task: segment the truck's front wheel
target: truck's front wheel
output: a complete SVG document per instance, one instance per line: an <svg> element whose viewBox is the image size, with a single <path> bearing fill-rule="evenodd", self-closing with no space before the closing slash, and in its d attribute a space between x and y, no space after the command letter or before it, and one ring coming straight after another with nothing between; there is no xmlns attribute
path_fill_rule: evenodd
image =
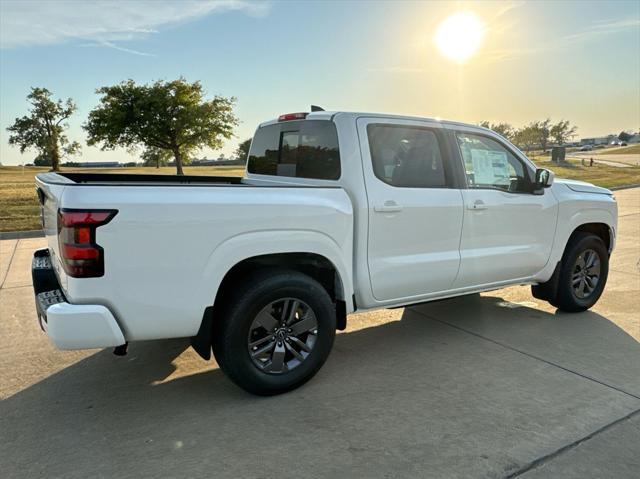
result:
<svg viewBox="0 0 640 479"><path fill-rule="evenodd" d="M238 385L249 392L261 395L274 395L296 388L311 378L322 366L332 348L336 327L335 306L325 289L311 277L294 271L264 271L247 278L228 300L222 314L214 320L213 350L218 363L224 372Z"/></svg>
<svg viewBox="0 0 640 479"><path fill-rule="evenodd" d="M604 289L607 280L609 256L605 245L601 238L595 235L583 232L576 232L569 241L561 262L557 293L555 298L549 298L550 303L565 312L580 312L591 308L598 300Z"/></svg>

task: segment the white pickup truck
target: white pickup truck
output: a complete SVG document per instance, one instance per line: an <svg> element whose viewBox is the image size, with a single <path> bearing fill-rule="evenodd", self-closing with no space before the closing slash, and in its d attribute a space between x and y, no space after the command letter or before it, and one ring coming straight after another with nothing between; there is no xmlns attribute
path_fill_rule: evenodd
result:
<svg viewBox="0 0 640 479"><path fill-rule="evenodd" d="M488 129L455 122L377 114L316 111L283 115L258 127L251 146L244 178L113 174L45 173L36 177L48 247L34 253L32 269L39 322L57 348L66 349L116 347L115 353L125 354L127 342L191 336L194 349L207 360L213 351L222 370L238 385L254 394L276 394L300 386L319 370L332 348L336 329L344 329L350 312L412 304L495 289L516 284L531 284L533 295L564 311L581 311L593 306L603 291L616 235L617 206L611 191L578 181L555 180L551 171L539 169L511 143Z"/></svg>

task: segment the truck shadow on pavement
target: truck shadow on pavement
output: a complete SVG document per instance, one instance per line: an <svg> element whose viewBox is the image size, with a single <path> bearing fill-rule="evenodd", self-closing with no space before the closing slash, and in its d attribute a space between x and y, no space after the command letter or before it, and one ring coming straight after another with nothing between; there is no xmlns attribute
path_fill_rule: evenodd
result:
<svg viewBox="0 0 640 479"><path fill-rule="evenodd" d="M640 408L640 344L610 321L592 311L574 315L554 314L507 302L498 296L472 296L405 308L401 320L338 335L332 355L317 376L300 389L281 396L265 398L250 396L235 386L212 364L202 362L188 347L187 339L133 344L127 357L115 358L109 350L99 352L0 402L0 459L4 477L97 477L106 476L135 477L352 477L502 477Z"/></svg>

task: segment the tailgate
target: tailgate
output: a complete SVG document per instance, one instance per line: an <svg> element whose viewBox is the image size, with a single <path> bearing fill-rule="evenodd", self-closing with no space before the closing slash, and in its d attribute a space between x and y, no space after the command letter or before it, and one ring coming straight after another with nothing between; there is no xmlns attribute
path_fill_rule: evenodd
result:
<svg viewBox="0 0 640 479"><path fill-rule="evenodd" d="M63 287L66 287L66 278L59 262L59 250L57 220L58 210L66 185L73 183L62 176L54 173L46 173L35 176L36 188L41 210L41 219L49 250L51 259L51 263Z"/></svg>

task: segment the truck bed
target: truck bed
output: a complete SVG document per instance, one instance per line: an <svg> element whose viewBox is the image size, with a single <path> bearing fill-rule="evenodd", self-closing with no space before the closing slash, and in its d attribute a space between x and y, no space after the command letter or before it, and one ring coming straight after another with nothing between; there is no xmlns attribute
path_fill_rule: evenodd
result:
<svg viewBox="0 0 640 479"><path fill-rule="evenodd" d="M88 173L58 172L56 173L45 173L37 175L44 183L65 185L78 184L84 184L118 186L169 185L173 186L186 185L198 186L201 185L242 185L242 177L222 176L177 175L143 174L97 173Z"/></svg>
<svg viewBox="0 0 640 479"><path fill-rule="evenodd" d="M348 284L352 284L348 267L352 262L353 236L353 208L347 193L338 186L275 184L254 184L241 178L225 177L109 174L97 173L45 173L36 176L51 262L65 298L71 304L98 305L108 307L129 341L175 337L190 337L197 333L205 309L213 304L218 286L228 271L244 259L271 254L313 251L332 262ZM98 277L76 278L65 273L61 261L59 215L60 210L81 211L115 211L113 219L96 230L93 240L101 249L104 262L104 274Z"/></svg>

